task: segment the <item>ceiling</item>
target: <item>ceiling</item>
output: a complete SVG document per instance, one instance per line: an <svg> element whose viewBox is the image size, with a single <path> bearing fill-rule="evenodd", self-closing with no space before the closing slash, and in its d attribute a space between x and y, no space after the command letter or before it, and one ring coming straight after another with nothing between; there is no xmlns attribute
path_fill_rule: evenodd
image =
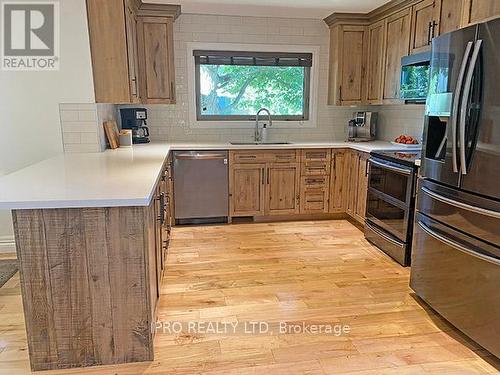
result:
<svg viewBox="0 0 500 375"><path fill-rule="evenodd" d="M178 4L182 5L182 13L229 15L242 15L264 17L311 18L322 19L334 12L357 12L366 13L389 1L389 0L143 0L149 3L157 3Z"/></svg>

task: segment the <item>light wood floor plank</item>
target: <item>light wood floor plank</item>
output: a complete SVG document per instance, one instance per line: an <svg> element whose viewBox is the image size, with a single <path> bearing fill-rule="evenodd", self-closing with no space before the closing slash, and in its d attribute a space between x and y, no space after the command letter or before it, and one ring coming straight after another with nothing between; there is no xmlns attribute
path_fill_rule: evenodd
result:
<svg viewBox="0 0 500 375"><path fill-rule="evenodd" d="M160 320L187 322L195 320L232 322L264 321L275 324L280 321L318 323L345 324L350 326L350 332L339 337L325 334L250 334L179 333L159 332L155 339L155 362L48 372L42 374L74 374L135 375L139 374L234 375L315 375L338 374L363 375L495 374L499 372L500 361L456 330L417 298L409 287L409 269L401 267L365 240L362 232L345 220L289 223L268 223L174 228L158 311ZM0 375L30 374L18 274L0 289Z"/></svg>

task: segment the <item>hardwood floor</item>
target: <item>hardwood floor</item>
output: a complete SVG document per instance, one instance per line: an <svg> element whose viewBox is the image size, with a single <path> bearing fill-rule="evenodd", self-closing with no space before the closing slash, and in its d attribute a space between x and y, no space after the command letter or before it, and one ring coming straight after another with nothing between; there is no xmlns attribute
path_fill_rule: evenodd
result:
<svg viewBox="0 0 500 375"><path fill-rule="evenodd" d="M384 374L499 374L500 361L459 333L414 296L408 286L409 270L401 267L365 241L362 233L346 220L332 221L253 224L174 228L159 308L159 318L164 321L244 322L265 321L275 328L279 321L342 325L350 326L350 332L337 337L331 334L251 334L156 333L155 362L83 369L43 372L47 374L174 374L242 375L349 374L355 375ZM18 274L0 289L0 375L30 374Z"/></svg>

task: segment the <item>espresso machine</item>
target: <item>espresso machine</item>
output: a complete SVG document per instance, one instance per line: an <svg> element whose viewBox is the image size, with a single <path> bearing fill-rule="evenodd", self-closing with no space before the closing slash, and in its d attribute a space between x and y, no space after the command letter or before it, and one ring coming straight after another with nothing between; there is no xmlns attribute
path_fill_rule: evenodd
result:
<svg viewBox="0 0 500 375"><path fill-rule="evenodd" d="M135 144L142 144L150 142L149 135L149 130L147 126L147 110L144 108L124 108L120 109L121 117L122 129L130 129L132 132L132 142Z"/></svg>
<svg viewBox="0 0 500 375"><path fill-rule="evenodd" d="M347 140L353 142L361 142L374 140L376 136L376 131L378 116L378 112L368 112L364 111L362 112L355 112L353 115L354 118L349 121L348 125Z"/></svg>

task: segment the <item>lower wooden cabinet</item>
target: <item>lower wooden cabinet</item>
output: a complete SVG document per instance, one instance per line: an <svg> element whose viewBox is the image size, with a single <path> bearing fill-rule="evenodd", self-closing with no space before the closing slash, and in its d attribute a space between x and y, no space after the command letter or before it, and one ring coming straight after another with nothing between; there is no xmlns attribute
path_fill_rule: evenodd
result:
<svg viewBox="0 0 500 375"><path fill-rule="evenodd" d="M351 150L346 153L345 164L346 172L343 177L347 180L346 188L347 186L346 213L362 224L364 224L368 183L367 166L369 155L368 153L360 152Z"/></svg>
<svg viewBox="0 0 500 375"><path fill-rule="evenodd" d="M316 149L314 150L304 150L288 151L288 159L295 162L286 161L279 162L285 158L272 151L253 151L246 150L230 152L229 195L230 217L250 217L255 216L340 214L346 213L361 223L364 223L368 180L367 175L367 160L370 154L346 149Z"/></svg>
<svg viewBox="0 0 500 375"><path fill-rule="evenodd" d="M299 203L300 195L299 191L300 167L300 163L275 163L267 165L266 172L266 176L265 215L291 215L299 213Z"/></svg>
<svg viewBox="0 0 500 375"><path fill-rule="evenodd" d="M329 213L342 213L346 212L347 205L348 179L348 158L349 150L333 150L332 155L330 181L330 186L329 190L330 194L329 201Z"/></svg>
<svg viewBox="0 0 500 375"><path fill-rule="evenodd" d="M266 184L265 176L266 163L259 163L257 164L235 164L230 166L229 187L230 194L229 198L230 216L234 217L245 216L259 216L264 215L264 200Z"/></svg>
<svg viewBox="0 0 500 375"><path fill-rule="evenodd" d="M369 154L363 152L359 152L357 156L358 168L357 167L358 175L356 193L356 199L357 199L354 212L354 218L363 224L366 216L366 204L368 184L368 164Z"/></svg>

